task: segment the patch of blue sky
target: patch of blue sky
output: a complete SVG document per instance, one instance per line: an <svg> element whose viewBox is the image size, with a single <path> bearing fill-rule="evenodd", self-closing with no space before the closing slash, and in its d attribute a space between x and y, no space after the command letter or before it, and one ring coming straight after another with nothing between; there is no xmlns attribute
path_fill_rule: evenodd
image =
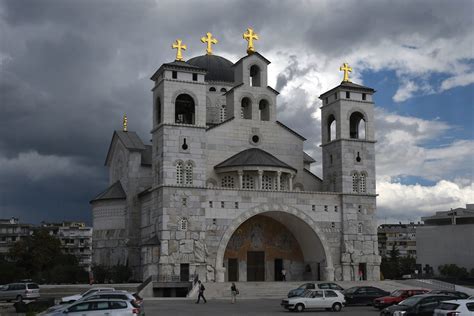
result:
<svg viewBox="0 0 474 316"><path fill-rule="evenodd" d="M405 185L414 185L418 184L424 186L434 186L438 182L419 176L405 175L401 175L391 181L399 183Z"/></svg>

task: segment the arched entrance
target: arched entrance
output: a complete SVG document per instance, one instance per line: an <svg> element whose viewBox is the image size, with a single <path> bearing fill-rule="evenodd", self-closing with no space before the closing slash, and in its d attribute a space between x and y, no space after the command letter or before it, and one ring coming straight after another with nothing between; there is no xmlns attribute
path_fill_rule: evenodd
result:
<svg viewBox="0 0 474 316"><path fill-rule="evenodd" d="M334 270L331 255L324 236L311 218L298 209L284 205L275 204L273 205L263 204L240 215L227 229L222 238L217 252L216 265L216 281L220 282L227 281L275 281L281 277L281 269L285 269L287 273L287 280L334 280Z"/></svg>

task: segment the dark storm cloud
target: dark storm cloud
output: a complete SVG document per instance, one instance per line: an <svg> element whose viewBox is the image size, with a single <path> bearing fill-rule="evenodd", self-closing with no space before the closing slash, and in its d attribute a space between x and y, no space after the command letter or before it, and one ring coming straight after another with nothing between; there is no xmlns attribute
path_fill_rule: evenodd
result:
<svg viewBox="0 0 474 316"><path fill-rule="evenodd" d="M68 214L70 218L90 219L88 201L106 186L105 170L103 163L113 129L120 129L123 112L128 114L130 130L136 130L145 142L149 142L151 123L151 82L148 77L163 63L173 60L174 54L169 45L177 38L182 38L188 46L185 57L200 55L205 51L198 39L208 31L213 32L220 42L215 49L216 53L232 57L234 62L245 53L245 43L240 35L249 26L254 27L262 37L258 44L259 51L285 51L290 55L302 47L312 52L343 55L345 50L371 44L385 37L415 30L425 36L462 36L471 11L461 9L469 6L469 2L457 2L456 6L440 2L433 10L423 3L370 1L363 4L357 1L338 4L333 2L231 1L62 1L58 0L32 1L5 0L0 2L0 114L3 120L0 126L0 156L13 164L21 153L35 152L48 157L64 157L77 171L63 176L57 174L32 181L22 175L9 173L2 178L0 192L0 217L20 214L26 221L53 218L58 214ZM309 99L302 90L296 89L293 94L279 104L279 119L308 138L309 147L314 148L319 141L320 127L312 116L319 101ZM301 67L293 57L287 67L278 77L277 89L282 89L296 77L303 76L308 69Z"/></svg>

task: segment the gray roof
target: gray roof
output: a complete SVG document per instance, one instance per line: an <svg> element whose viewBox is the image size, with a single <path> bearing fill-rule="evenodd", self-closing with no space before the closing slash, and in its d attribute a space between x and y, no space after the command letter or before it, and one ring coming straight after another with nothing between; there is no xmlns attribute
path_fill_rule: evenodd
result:
<svg viewBox="0 0 474 316"><path fill-rule="evenodd" d="M198 56L188 60L188 64L207 70L205 77L205 81L213 81L234 82L234 71L232 67L234 63L220 56L214 55L209 55L205 54L207 55Z"/></svg>
<svg viewBox="0 0 474 316"><path fill-rule="evenodd" d="M117 137L121 141L125 148L126 148L131 151L143 151L147 149L146 147L140 138L135 132L131 131L114 131L110 145L108 151L105 162L106 165L108 163L111 153L112 145L114 141L115 137ZM150 158L151 160L151 155Z"/></svg>
<svg viewBox="0 0 474 316"><path fill-rule="evenodd" d="M296 172L296 169L285 163L280 160L271 154L267 152L257 148L252 148L240 152L233 156L220 163L214 167L215 169L228 167L251 166L257 166L280 167L295 170Z"/></svg>
<svg viewBox="0 0 474 316"><path fill-rule="evenodd" d="M247 55L238 60L233 66L235 66L241 62L245 59L253 55L260 57L266 64L270 64L271 62L262 55L260 53L256 52L255 52L251 54L249 54Z"/></svg>
<svg viewBox="0 0 474 316"><path fill-rule="evenodd" d="M280 121L276 121L276 123L280 125L280 126L284 128L296 136L300 138L304 141L307 139L301 135L281 122Z"/></svg>
<svg viewBox="0 0 474 316"><path fill-rule="evenodd" d="M188 70L196 72L206 72L206 70L194 65L188 63L184 61L172 61L174 62L166 63L162 64L158 70L149 78L155 82L158 76L165 68L170 69L179 69Z"/></svg>
<svg viewBox="0 0 474 316"><path fill-rule="evenodd" d="M126 194L119 180L109 187L104 191L98 195L92 200L91 199L90 203L101 200L107 200L122 199L126 199Z"/></svg>
<svg viewBox="0 0 474 316"><path fill-rule="evenodd" d="M312 157L305 152L303 150L303 161L309 163L317 162L312 158Z"/></svg>
<svg viewBox="0 0 474 316"><path fill-rule="evenodd" d="M360 85L350 82L346 82L342 81L340 85L320 95L319 99L323 98L329 94L333 93L336 89L340 89L341 88L347 90L353 91L357 91L371 93L375 93L376 91L372 88Z"/></svg>

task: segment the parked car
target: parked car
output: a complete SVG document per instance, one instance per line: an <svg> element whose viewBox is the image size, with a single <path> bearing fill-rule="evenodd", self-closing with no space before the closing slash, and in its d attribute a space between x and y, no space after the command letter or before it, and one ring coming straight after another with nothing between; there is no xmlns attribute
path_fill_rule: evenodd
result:
<svg viewBox="0 0 474 316"><path fill-rule="evenodd" d="M373 304L374 299L390 295L390 293L381 289L375 287L369 286L356 286L343 291L347 305L369 305Z"/></svg>
<svg viewBox="0 0 474 316"><path fill-rule="evenodd" d="M0 288L0 299L9 302L15 300L19 301L24 300L31 300L36 299L40 297L39 286L35 283L11 283Z"/></svg>
<svg viewBox="0 0 474 316"><path fill-rule="evenodd" d="M139 308L135 306L131 303L129 301L116 299L98 299L94 300L88 300L74 303L70 305L64 310L57 310L43 314L43 315L48 316L63 316L67 315L74 316L94 316L99 315L122 316L137 316L141 315Z"/></svg>
<svg viewBox="0 0 474 316"><path fill-rule="evenodd" d="M287 296L289 298L303 295L303 294L306 290L317 289L317 288L322 289L332 289L340 291L341 291L345 290L337 284L335 283L305 283L295 289L290 290Z"/></svg>
<svg viewBox="0 0 474 316"><path fill-rule="evenodd" d="M445 301L440 304L435 310L433 316L470 316L474 315L474 299L466 299L464 300L455 300Z"/></svg>
<svg viewBox="0 0 474 316"><path fill-rule="evenodd" d="M373 305L375 308L382 309L389 306L400 303L402 301L409 297L410 297L414 295L424 294L430 291L426 289L406 289L404 290L396 290L394 291L388 296L381 297L374 300Z"/></svg>
<svg viewBox="0 0 474 316"><path fill-rule="evenodd" d="M90 295L97 292L104 291L112 291L116 290L114 288L100 287L94 287L96 288L92 288L80 294L78 294L70 296L62 297L60 302L63 303L71 303L76 301L82 298Z"/></svg>
<svg viewBox="0 0 474 316"><path fill-rule="evenodd" d="M301 312L307 309L329 309L335 311L340 311L343 307L345 303L344 296L342 293L336 290L319 290L306 290L302 296L285 299L282 300L281 305L286 309L294 311Z"/></svg>
<svg viewBox="0 0 474 316"><path fill-rule="evenodd" d="M458 291L440 290L433 290L428 293L429 294L440 294L452 296L454 298L464 299L468 299L469 297L469 295L463 292Z"/></svg>
<svg viewBox="0 0 474 316"><path fill-rule="evenodd" d="M417 295L410 297L396 305L390 306L381 311L380 316L432 316L435 309L439 306L442 301L451 300L453 296L449 296L440 294L423 294L421 295Z"/></svg>

